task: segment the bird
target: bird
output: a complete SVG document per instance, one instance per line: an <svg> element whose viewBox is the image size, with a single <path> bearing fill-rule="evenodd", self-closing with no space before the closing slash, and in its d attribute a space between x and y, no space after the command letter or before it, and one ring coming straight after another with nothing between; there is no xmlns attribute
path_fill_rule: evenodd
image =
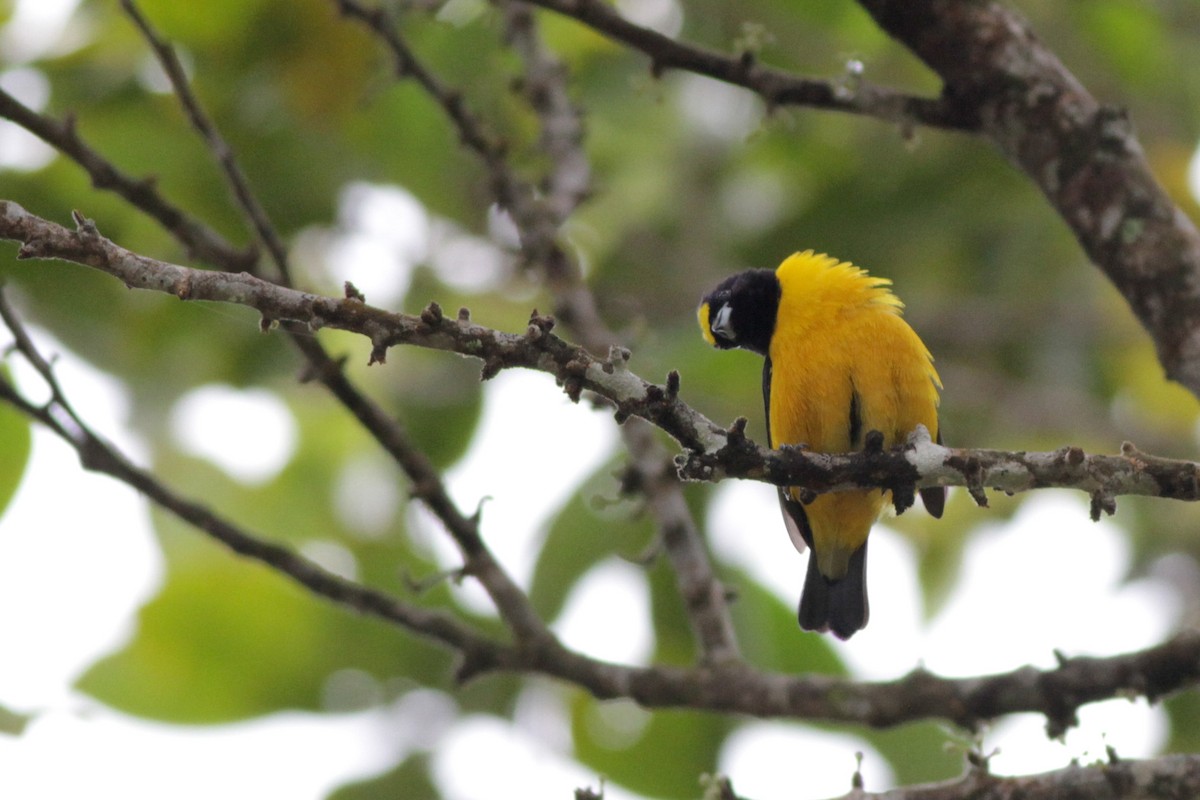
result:
<svg viewBox="0 0 1200 800"><path fill-rule="evenodd" d="M703 337L713 348L741 348L764 356L762 384L769 446L774 449L789 445L823 453L846 453L863 450L873 430L881 434L884 448L903 443L920 424L941 444L938 410L942 385L928 348L902 317L903 302L890 290L891 281L827 255L808 250L786 257L777 269L751 269L728 277L702 298L697 314ZM802 630L830 632L844 641L867 625L869 613L865 570L868 534L890 500L890 492L879 489L859 489L814 495L800 487L779 487L779 500L789 538L800 553L811 549L797 616ZM923 505L934 518L942 517L947 493L945 486L920 489Z"/></svg>

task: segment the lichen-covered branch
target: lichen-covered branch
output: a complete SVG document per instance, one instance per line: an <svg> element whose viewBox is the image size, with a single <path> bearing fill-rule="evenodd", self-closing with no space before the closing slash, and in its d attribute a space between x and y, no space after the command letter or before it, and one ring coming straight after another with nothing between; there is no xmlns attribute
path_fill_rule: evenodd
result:
<svg viewBox="0 0 1200 800"><path fill-rule="evenodd" d="M242 173L233 150L200 104L191 89L184 67L171 44L159 35L133 0L120 0L121 7L134 23L145 40L151 47L189 121L219 165L237 205L246 216L257 238L270 256L285 283L290 282L288 260L282 239L270 221L266 211L255 195L246 176Z"/></svg>
<svg viewBox="0 0 1200 800"><path fill-rule="evenodd" d="M438 642L462 654L464 667L496 669L504 662L506 653L459 619L440 610L424 609L335 575L284 546L248 532L198 501L179 495L148 472L134 465L126 456L92 430L63 393L49 361L36 348L26 330L0 290L0 319L14 338L14 348L33 367L51 393L50 403L35 403L24 396L8 379L0 375L0 400L49 429L76 451L84 469L107 475L142 493L152 502L220 542L236 553L263 563L288 576L316 594L355 611L381 618Z"/></svg>
<svg viewBox="0 0 1200 800"><path fill-rule="evenodd" d="M563 14L628 47L644 54L650 59L652 71L656 76L668 70L687 71L743 87L762 97L769 107L792 105L854 113L908 126L919 125L956 130L970 130L977 124L975 119L959 114L960 109L937 98L926 98L909 95L853 77L852 87L841 81L806 78L761 64L752 52L745 51L729 55L677 40L626 20L611 4L596 0L527 0L532 4Z"/></svg>
<svg viewBox="0 0 1200 800"><path fill-rule="evenodd" d="M909 48L944 80L943 92L937 99L910 98L864 83L840 92L835 84L805 79L760 65L751 56L730 57L678 41L625 20L613 7L598 0L529 0L535 4L581 22L613 40L648 55L656 73L666 69L686 70L744 87L773 105L786 103L868 115L903 123L969 131L989 140L1044 193L1091 259L1114 283L1151 336L1167 375L1200 397L1200 232L1154 177L1125 110L1100 104L1036 35L1026 20L1009 4L996 1L964 3L953 0L858 0L882 29Z"/></svg>
<svg viewBox="0 0 1200 800"><path fill-rule="evenodd" d="M920 669L894 681L864 682L819 675L795 675L764 672L736 659L689 667L635 667L599 661L567 649L552 634L511 643L491 639L444 612L419 608L328 572L284 546L252 534L198 502L182 496L132 462L89 428L60 389L49 361L39 354L0 292L0 318L16 338L16 350L29 361L51 390L50 403L35 403L25 398L9 380L0 376L0 400L47 427L76 450L84 467L110 476L142 492L151 501L244 556L258 560L335 603L382 619L438 642L461 655L458 677L463 680L494 672L539 674L574 684L601 698L626 697L650 708L687 708L767 717L855 723L884 728L919 719L941 719L968 728L1010 713L1035 712L1046 716L1049 735L1056 736L1075 724L1079 706L1114 697L1142 696L1152 701L1200 682L1200 631L1188 630L1159 645L1141 651L1105 658L1060 656L1059 665L1047 671L1028 667L1002 674L950 680Z"/></svg>
<svg viewBox="0 0 1200 800"><path fill-rule="evenodd" d="M411 480L415 494L439 519L464 556L463 572L477 579L493 601L499 614L520 641L541 640L549 635L545 625L532 608L527 596L497 561L481 535L478 515L466 516L450 499L440 475L423 452L413 443L407 431L348 379L337 360L333 359L305 326L298 326L285 319L284 329L308 363L308 374L325 386L376 440ZM121 4L154 52L190 122L217 163L236 204L273 263L283 285L290 286L291 267L288 249L266 210L257 197L232 150L191 89L184 69L170 43L158 34L133 0L121 0Z"/></svg>
<svg viewBox="0 0 1200 800"><path fill-rule="evenodd" d="M606 367L615 371L626 360L619 347L620 339L602 320L591 290L582 279L575 258L560 241L560 227L589 191L590 165L584 152L581 113L569 96L566 66L545 46L530 8L521 2L501 1L508 45L518 54L524 69L518 85L540 122L539 149L549 156L550 168L535 183L519 175L505 157L505 147L489 134L459 94L449 88L418 58L385 13L351 0L337 0L340 11L364 24L391 54L399 77L413 79L442 111L468 149L476 155L488 171L495 202L509 214L517 230L522 259L539 273L554 299L554 313L585 351L612 353ZM672 470L670 456L649 427L636 422L622 426L621 434L630 456L629 473L655 519L704 662L735 660L740 655L724 588L717 579L696 522L688 509ZM570 375L558 377L573 397L577 396L579 380ZM590 358L584 351L574 361L578 365Z"/></svg>
<svg viewBox="0 0 1200 800"><path fill-rule="evenodd" d="M137 179L124 173L81 138L71 117L61 120L37 113L0 88L0 116L20 126L70 158L86 172L96 188L112 191L157 221L181 243L190 255L202 261L235 271L252 270L259 257L256 248L239 248L162 196L151 178Z"/></svg>
<svg viewBox="0 0 1200 800"><path fill-rule="evenodd" d="M1153 339L1167 375L1200 396L1200 232L1155 179L1125 110L1100 104L1039 38L1016 9L997 1L965 3L942 0L858 0L882 28L924 60L944 81L943 99L979 123L979 133L988 139L1044 193L1093 261L1116 285Z"/></svg>
<svg viewBox="0 0 1200 800"><path fill-rule="evenodd" d="M620 421L635 415L671 434L685 451L679 458L680 475L689 480L718 480L733 477L807 487L814 493L869 485L891 488L901 511L910 504L914 488L937 485L966 486L978 502L986 502L985 489L1015 492L1051 487L1075 488L1093 497L1093 516L1112 511L1115 496L1134 494L1193 501L1200 498L1200 464L1145 455L1127 444L1119 455L1089 455L1077 448L1041 453L945 448L918 436L901 449L870 448L858 454L816 454L795 447L773 452L744 438L744 423L724 429L682 401L678 375L671 375L663 386L646 381L628 369L629 352L615 347L603 359L552 334L553 320L535 314L524 334L505 333L474 323L465 311L449 318L434 304L415 317L372 307L355 298L333 298L290 289L250 275L204 271L158 261L128 251L105 238L82 216L73 230L31 214L10 201L0 200L0 237L21 242L18 258L63 259L94 267L122 280L129 287L165 292L184 300L199 299L239 304L257 309L266 321L287 320L315 329L333 327L361 334L371 342L371 363L384 362L388 347L406 344L452 352L481 360L484 379L506 368L530 368L554 375L567 394L576 400L585 389L610 400Z"/></svg>
<svg viewBox="0 0 1200 800"><path fill-rule="evenodd" d="M960 778L939 783L919 785L878 792L866 791L857 784L862 777L857 774L847 782L855 784L842 800L984 800L1065 800L1069 798L1086 798L1090 800L1170 800L1200 796L1200 755L1170 755L1140 760L1127 760L1110 751L1108 760L1090 764L1075 764L1059 770L1033 775L1003 776L990 773L982 759L973 755L971 767ZM751 800L737 794L731 781L723 776L713 779L712 790L705 796L728 800Z"/></svg>

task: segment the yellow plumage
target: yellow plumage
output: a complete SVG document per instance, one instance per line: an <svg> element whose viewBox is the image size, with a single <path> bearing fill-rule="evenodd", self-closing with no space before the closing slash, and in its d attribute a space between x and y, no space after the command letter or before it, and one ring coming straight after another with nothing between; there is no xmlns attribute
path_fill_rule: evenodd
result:
<svg viewBox="0 0 1200 800"><path fill-rule="evenodd" d="M857 395L862 434L875 429L883 434L885 448L901 442L921 423L936 437L939 380L925 345L901 317L902 302L887 289L891 282L835 259L808 251L788 257L776 271L782 291L769 353L773 369L769 402L770 446L803 443L816 452L844 453L861 448L861 442L851 443L849 418L852 396ZM890 497L876 489L823 494L805 506L813 537L813 547L821 574L833 580L844 576L850 555L861 546Z"/></svg>
<svg viewBox="0 0 1200 800"><path fill-rule="evenodd" d="M721 349L741 347L765 356L763 381L770 446L803 445L816 452L841 453L862 449L868 432L879 431L887 448L902 442L921 424L939 439L937 407L941 385L927 348L900 315L904 304L889 290L890 280L874 277L856 266L808 250L788 257L776 270L749 270L727 278L703 299L697 314L706 342ZM810 544L813 550L798 613L802 628L831 631L845 639L864 626L869 615L865 579L866 543L870 530L891 497L878 489L827 493L805 502L798 489L781 489L780 500L786 526L798 550ZM946 490L935 488L920 491L927 509L934 516L941 516Z"/></svg>

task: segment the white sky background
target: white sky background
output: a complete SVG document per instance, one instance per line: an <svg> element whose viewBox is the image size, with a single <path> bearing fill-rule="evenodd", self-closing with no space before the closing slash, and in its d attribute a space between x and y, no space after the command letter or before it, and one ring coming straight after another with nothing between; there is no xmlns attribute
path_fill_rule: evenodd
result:
<svg viewBox="0 0 1200 800"><path fill-rule="evenodd" d="M570 760L570 736L555 692L537 687L523 694L515 722L480 716L456 720L450 700L433 692L413 692L383 710L348 715L280 714L235 725L195 727L161 725L122 715L70 689L87 665L131 636L135 610L153 595L162 578L161 560L142 499L110 479L85 474L67 448L39 429L26 479L0 525L0 706L37 715L22 737L0 736L0 797L256 798L318 799L340 784L379 772L413 749L433 750L434 776L448 798L495 796L569 797L577 786L599 787L599 778ZM1053 663L1053 652L1106 654L1147 646L1161 639L1176 620L1175 600L1166 587L1147 581L1120 584L1129 555L1117 524L1089 522L1086 500L1075 494L1039 491L1010 523L980 529L968 544L961 582L943 615L922 627L912 549L884 525L872 535L872 624L850 642L836 645L859 676L891 679L921 664L938 673L962 676ZM529 578L541 525L577 483L612 451L616 437L609 417L569 403L542 374L507 373L488 384L481 434L447 478L453 496L467 509L489 494L483 515L499 557L523 583ZM796 724L754 721L732 736L714 770L730 775L738 792L761 800L821 798L844 794L860 750L868 790L887 788L887 765L861 740ZM501 270L484 243L429 217L403 195L361 185L346 190L344 231L328 243L327 259L360 269L347 275L374 300L404 287L378 278L438 252L447 266L465 260L444 255L457 247ZM1088 706L1064 742L1046 742L1041 717L1025 715L1001 721L984 739L984 748L1001 748L992 765L1001 773L1028 773L1063 767L1072 758L1099 759L1110 744L1124 757L1153 755L1166 735L1164 715L1144 702L1117 700ZM573 593L556 628L568 644L600 657L642 663L652 647L644 582L637 567L611 560L597 567ZM268 393L204 386L175 409L181 430L204 425L206 417L259 420L230 443L190 442L191 448L246 480L263 480L287 460L296 432L283 404ZM712 516L711 547L795 603L805 561L791 550L769 487L738 483L721 487ZM143 450L125 427L126 404L118 384L42 336L49 349L61 354L59 373L86 418L137 458ZM0 58L12 64L61 39L61 13L71 0L25 0L0 45ZM539 428L561 484L559 496L546 493L546 476L523 482L512 468L513 437ZM34 165L47 154L0 124L0 165ZM38 75L20 68L0 73L7 89L39 95ZM678 24L675 3L656 0L643 22L669 30ZM432 525L426 539L453 566L453 549ZM752 105L742 112L694 120L699 127L756 113ZM409 219L412 237L379 220ZM1200 195L1200 158L1190 172L1193 191ZM487 603L469 584L462 591L467 602ZM688 93L709 92L698 78L685 85ZM607 785L606 797L622 800L633 796ZM742 136L716 125L712 136ZM622 625L611 626L616 598ZM33 386L28 372L17 371L23 386Z"/></svg>

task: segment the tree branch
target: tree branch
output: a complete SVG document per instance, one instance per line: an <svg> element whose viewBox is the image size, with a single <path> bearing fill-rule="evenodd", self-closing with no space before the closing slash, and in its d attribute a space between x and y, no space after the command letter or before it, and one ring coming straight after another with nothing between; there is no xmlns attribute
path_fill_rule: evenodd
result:
<svg viewBox="0 0 1200 800"><path fill-rule="evenodd" d="M656 74L667 68L686 70L750 89L773 106L785 103L856 113L923 126L976 132L989 140L1045 194L1092 260L1118 288L1152 338L1167 374L1200 398L1200 233L1154 178L1125 111L1100 105L1034 33L1021 14L1002 2L961 3L956 0L858 0L882 28L928 64L945 82L940 99L911 98L866 84L849 93L828 82L812 81L758 65L750 55L733 58L685 44L629 22L601 0L528 0L533 3L581 22L607 37L650 56Z"/></svg>
<svg viewBox="0 0 1200 800"><path fill-rule="evenodd" d="M1046 716L1049 735L1057 736L1074 724L1079 706L1114 697L1143 696L1152 701L1200 681L1200 631L1188 630L1159 645L1138 652L1105 658L1061 658L1057 668L1043 671L1028 667L997 675L949 680L919 669L895 681L864 683L826 676L767 673L735 660L693 668L624 666L595 660L566 649L552 634L512 645L491 641L444 612L415 608L387 595L333 575L285 547L250 534L196 502L179 496L91 431L62 392L47 361L37 351L0 292L0 317L14 334L17 350L28 360L51 389L51 403L39 406L26 400L7 379L0 377L0 399L53 430L78 452L84 468L106 474L144 493L150 500L243 555L268 565L335 603L377 617L441 643L462 655L459 678L464 680L493 671L538 673L576 684L600 698L628 697L649 708L684 707L765 717L850 722L884 728L919 719L938 718L969 728L1008 713L1037 712Z"/></svg>
<svg viewBox="0 0 1200 800"><path fill-rule="evenodd" d="M680 476L695 480L718 480L731 477L755 479L782 486L802 486L815 493L855 487L877 486L893 490L898 512L913 504L913 489L934 486L965 486L978 504L987 507L986 488L1011 494L1041 488L1071 488L1088 493L1092 499L1091 518L1098 520L1101 512L1115 514L1115 496L1136 495L1191 501L1200 500L1200 463L1144 454L1129 442L1123 443L1120 455L1086 454L1081 448L1070 446L1051 452L1004 451L983 449L949 448L933 443L923 427L903 446L887 450L869 448L862 453L840 454L815 453L788 447L773 452L742 437L737 427L729 432L728 444L720 450L706 453L690 452L678 458Z"/></svg>
<svg viewBox="0 0 1200 800"><path fill-rule="evenodd" d="M192 91L185 70L174 49L166 40L159 36L133 0L120 0L121 7L134 23L150 47L168 79L191 125L200 135L211 154L216 158L237 205L246 215L255 234L270 255L285 284L290 282L288 261L284 244L252 190L248 180L238 165L234 152L202 107Z"/></svg>
<svg viewBox="0 0 1200 800"><path fill-rule="evenodd" d="M558 228L591 193L591 167L583 148L584 134L581 111L572 100L569 93L567 68L542 42L537 21L531 9L525 2L501 2L508 42L521 57L525 70L519 86L528 103L538 115L542 127L537 149L549 157L552 165L543 183L544 203L542 207L543 214L555 227L550 240L556 240Z"/></svg>
<svg viewBox="0 0 1200 800"><path fill-rule="evenodd" d="M858 0L882 28L924 60L944 81L943 99L979 121L979 130L1045 194L1090 257L1118 288L1153 339L1167 375L1200 397L1200 233L1154 178L1125 110L1100 105L1050 50L1043 45L1024 18L1009 5L994 1L967 3L940 0Z"/></svg>
<svg viewBox="0 0 1200 800"><path fill-rule="evenodd" d="M507 334L475 324L464 311L451 320L434 303L417 317L380 310L353 298L336 299L290 289L249 275L196 270L137 255L102 237L91 222L80 217L75 232L32 214L10 201L0 200L0 237L23 242L18 258L58 258L94 267L123 281L127 286L167 293L185 300L211 300L256 308L266 320L289 320L314 330L327 326L357 333L372 341L371 363L383 363L388 347L405 344L452 352L482 360L485 380L504 368L528 368L552 374L573 400L586 389L610 400L620 421L636 415L668 432L687 452L679 460L682 477L712 481L733 477L760 480L778 485L804 486L815 492L877 486L892 489L899 510L911 505L913 489L938 485L967 487L977 502L986 503L984 488L1013 492L1052 487L1075 488L1093 497L1093 516L1114 511L1113 498L1120 495L1145 495L1192 501L1200 499L1200 464L1145 455L1129 444L1116 456L1089 456L1077 447L1042 453L944 448L919 435L904 447L891 450L873 449L851 454L810 453L796 447L773 452L744 438L744 420L725 430L680 399L678 379L670 377L664 387L650 383L628 370L629 352L616 347L602 360L552 334L553 319L534 315L525 334Z"/></svg>
<svg viewBox="0 0 1200 800"><path fill-rule="evenodd" d="M51 430L76 451L85 470L105 474L137 490L157 505L227 546L234 552L260 562L288 576L314 593L359 613L375 616L434 640L462 654L464 677L486 669L504 668L512 663L512 653L500 644L492 642L456 618L441 611L416 607L327 571L284 546L249 533L198 502L182 497L165 486L153 475L135 466L118 450L92 431L64 394L48 360L40 354L0 288L0 319L14 336L16 350L30 363L51 392L51 402L40 406L27 400L8 379L0 375L0 399Z"/></svg>
<svg viewBox="0 0 1200 800"><path fill-rule="evenodd" d="M465 516L450 499L440 475L398 422L390 417L346 377L340 366L304 326L285 325L291 341L309 362L309 374L315 376L364 426L404 471L415 487L415 494L443 523L465 558L464 572L478 579L493 601L501 617L519 640L539 640L550 635L543 621L536 614L523 590L516 584L491 553L479 532L479 516ZM282 285L290 285L291 270L288 251L264 206L258 200L234 154L193 93L173 47L155 31L133 0L121 0L121 5L154 51L191 123L219 165L236 204L275 265Z"/></svg>
<svg viewBox="0 0 1200 800"><path fill-rule="evenodd" d="M533 4L574 19L611 39L643 53L651 59L651 71L657 76L670 69L692 72L745 88L760 96L770 108L792 105L854 113L908 126L917 125L953 130L974 130L978 120L961 113L962 109L936 98L923 98L905 94L856 78L852 88L839 82L805 78L760 64L750 51L728 56L702 47L679 41L626 20L610 5L599 0L527 0Z"/></svg>
<svg viewBox="0 0 1200 800"><path fill-rule="evenodd" d="M960 800L968 797L972 800L1067 800L1071 798L1086 798L1090 800L1170 800L1200 796L1200 755L1170 755L1144 760L1125 760L1110 752L1108 761L1086 765L1074 764L1066 768L1036 775L1001 776L988 773L986 766L973 764L962 777L941 783L920 785L879 792L867 792L856 786L841 800ZM714 797L724 800L742 800L727 778L720 777L713 780Z"/></svg>
<svg viewBox="0 0 1200 800"><path fill-rule="evenodd" d="M136 179L127 175L94 150L79 136L73 117L61 121L34 111L0 88L0 116L20 126L69 157L87 172L94 187L113 191L156 221L184 245L188 254L200 260L234 271L252 270L259 257L256 248L238 249L214 230L198 221L164 198L158 191L152 179Z"/></svg>
<svg viewBox="0 0 1200 800"><path fill-rule="evenodd" d="M541 122L540 145L550 155L551 168L536 187L516 173L505 157L506 148L490 136L459 94L448 88L420 61L383 10L367 8L354 0L337 0L342 13L365 24L392 55L398 77L411 77L443 111L464 145L480 159L488 170L496 203L510 214L518 232L523 259L540 272L555 301L554 312L588 350L611 353L603 368L615 374L629 356L618 346L619 338L602 322L593 295L581 278L577 263L558 238L560 226L589 191L590 167L582 148L583 133L579 110L571 103L566 84L567 69L541 42L534 17L523 3L502 2L508 40L526 67L520 87ZM740 656L724 587L717 579L698 529L673 476L670 457L647 426L634 423L622 426L622 437L631 458L630 473L654 516L703 659L706 663L733 660ZM556 374L574 400L585 387L581 378L573 374ZM592 358L582 349L569 367L586 363ZM631 412L619 411L623 420Z"/></svg>
<svg viewBox="0 0 1200 800"><path fill-rule="evenodd" d="M918 719L940 718L970 730L982 722L1012 713L1035 712L1046 716L1048 736L1057 737L1077 723L1076 710L1085 704L1122 696L1143 696L1152 701L1200 682L1200 631L1188 630L1157 646L1142 651L1104 658L1088 657L1061 658L1058 668L1044 671L1028 666L1008 673L961 679L941 678L920 668L895 681L863 682L817 675L797 676L763 672L738 663L704 669L679 669L663 666L631 668L599 664L565 650L558 659L538 663L539 670L585 687L599 698L630 697L645 706L704 708L770 718L778 717L857 723L883 729Z"/></svg>
<svg viewBox="0 0 1200 800"><path fill-rule="evenodd" d="M540 264L556 299L556 308L586 349L600 353L619 344L621 339L603 322L589 286L584 282L577 261L558 239L561 225L590 190L590 166L582 147L583 135L582 115L569 98L566 67L543 45L531 7L521 2L501 2L510 41L525 65L523 92L541 120L540 146L550 156L552 167L542 181L544 200L532 191L521 192L516 217L525 256L531 263ZM728 591L716 576L705 543L684 498L670 455L657 439L651 426L637 422L623 424L621 434L630 456L623 489L643 495L655 522L703 662L711 664L740 660L740 650L729 609ZM678 394L678 379L668 379L667 394Z"/></svg>

